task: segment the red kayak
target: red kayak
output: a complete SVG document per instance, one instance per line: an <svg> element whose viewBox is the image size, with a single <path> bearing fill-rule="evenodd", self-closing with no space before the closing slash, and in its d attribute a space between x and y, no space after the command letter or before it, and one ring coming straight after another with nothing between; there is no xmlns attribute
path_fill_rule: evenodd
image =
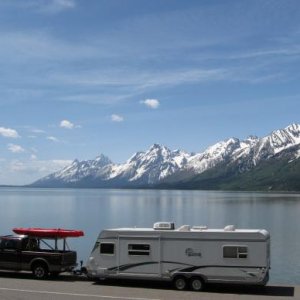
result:
<svg viewBox="0 0 300 300"><path fill-rule="evenodd" d="M79 237L84 236L84 232L80 230L73 230L63 229L57 228L57 229L37 228L13 228L13 232L17 233L16 234L32 236L36 237L51 238L60 238L75 237Z"/></svg>

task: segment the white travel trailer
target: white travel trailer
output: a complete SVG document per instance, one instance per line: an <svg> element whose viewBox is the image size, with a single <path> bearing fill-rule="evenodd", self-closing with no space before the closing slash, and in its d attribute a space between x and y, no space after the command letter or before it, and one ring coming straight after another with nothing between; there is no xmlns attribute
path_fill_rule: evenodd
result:
<svg viewBox="0 0 300 300"><path fill-rule="evenodd" d="M184 289L189 285L192 290L201 290L206 283L225 283L244 284L265 285L269 279L270 257L270 234L265 230L236 229L232 224L222 229L209 229L204 226L198 226L192 227L184 225L175 230L174 223L164 222L159 222L154 224L153 228L124 228L103 230L99 235L87 263L87 271L88 277L96 279L115 278L163 280L172 281L177 289Z"/></svg>

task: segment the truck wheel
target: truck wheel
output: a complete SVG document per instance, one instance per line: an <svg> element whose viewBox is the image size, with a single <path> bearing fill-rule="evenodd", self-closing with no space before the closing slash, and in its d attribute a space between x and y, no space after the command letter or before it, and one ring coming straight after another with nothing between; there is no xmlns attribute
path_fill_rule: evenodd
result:
<svg viewBox="0 0 300 300"><path fill-rule="evenodd" d="M190 286L193 291L199 291L203 290L204 286L204 282L202 278L198 277L195 277L190 279Z"/></svg>
<svg viewBox="0 0 300 300"><path fill-rule="evenodd" d="M177 276L179 277L175 277L174 282L173 280L174 285L177 290L184 290L186 288L187 284L186 278L182 276Z"/></svg>
<svg viewBox="0 0 300 300"><path fill-rule="evenodd" d="M46 278L48 274L48 270L46 266L43 264L37 264L35 265L34 265L32 270L33 274L36 279L44 279Z"/></svg>

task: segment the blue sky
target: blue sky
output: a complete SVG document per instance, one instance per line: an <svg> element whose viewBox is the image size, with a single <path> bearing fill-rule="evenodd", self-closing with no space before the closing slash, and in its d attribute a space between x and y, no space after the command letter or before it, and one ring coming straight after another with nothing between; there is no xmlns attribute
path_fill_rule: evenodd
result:
<svg viewBox="0 0 300 300"><path fill-rule="evenodd" d="M172 149L181 149L191 152L199 152L216 142L230 137L245 138L249 135L265 136L274 130L299 121L300 95L300 5L298 0L266 0L262 1L234 0L199 0L193 1L169 0L0 0L0 184L26 184L60 168L73 159L91 159L102 153L108 156L115 162L125 162L134 152L147 149L154 143L160 143Z"/></svg>

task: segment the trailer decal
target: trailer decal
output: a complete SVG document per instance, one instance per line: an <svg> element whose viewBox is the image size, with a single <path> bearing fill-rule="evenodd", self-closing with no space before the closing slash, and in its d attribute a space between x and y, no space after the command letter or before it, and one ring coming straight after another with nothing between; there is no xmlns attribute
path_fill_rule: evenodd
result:
<svg viewBox="0 0 300 300"><path fill-rule="evenodd" d="M193 267L192 265L189 265L181 263L169 261L165 261L157 262L150 261L148 262L136 263L132 264L128 264L117 266L112 267L107 269L107 270L112 271L118 271L116 270L123 271L128 270L128 269L136 267L145 265L158 264L179 264L181 265ZM177 268L173 270L177 270L180 268Z"/></svg>

